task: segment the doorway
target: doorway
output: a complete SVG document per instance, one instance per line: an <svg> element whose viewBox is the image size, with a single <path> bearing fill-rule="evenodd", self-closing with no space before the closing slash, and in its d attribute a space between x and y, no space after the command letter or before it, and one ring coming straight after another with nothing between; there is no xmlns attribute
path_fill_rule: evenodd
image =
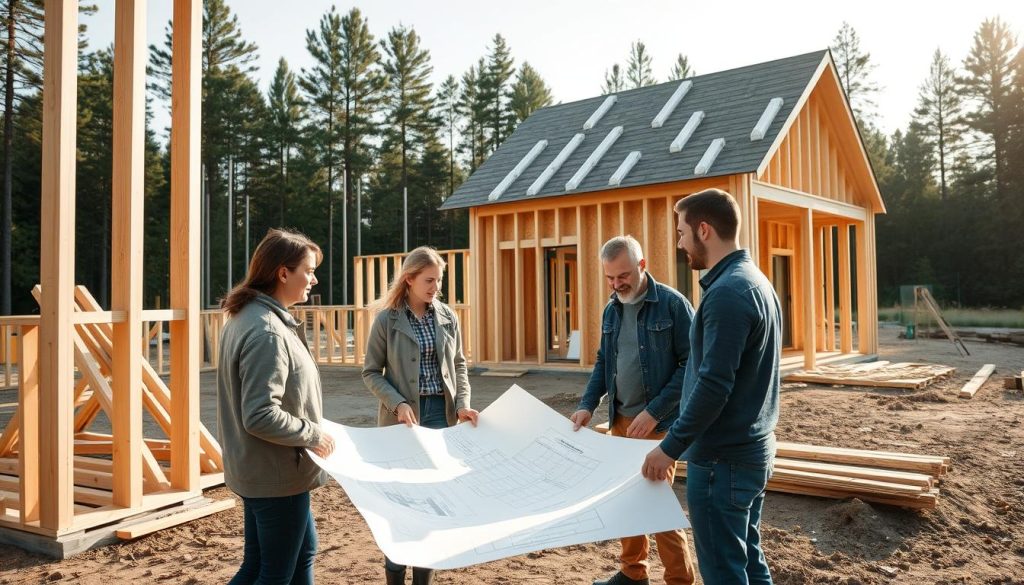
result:
<svg viewBox="0 0 1024 585"><path fill-rule="evenodd" d="M579 304L577 251L575 246L550 247L544 249L546 270L545 287L546 311L546 361L575 361L579 359Z"/></svg>
<svg viewBox="0 0 1024 585"><path fill-rule="evenodd" d="M794 344L792 337L793 321L792 316L792 256L773 254L771 258L771 279L782 308L782 342L783 348L792 348Z"/></svg>

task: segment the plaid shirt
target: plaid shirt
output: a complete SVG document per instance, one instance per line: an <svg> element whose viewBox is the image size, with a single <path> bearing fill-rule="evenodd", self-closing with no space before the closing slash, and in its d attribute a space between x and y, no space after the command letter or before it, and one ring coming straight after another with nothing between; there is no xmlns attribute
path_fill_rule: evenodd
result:
<svg viewBox="0 0 1024 585"><path fill-rule="evenodd" d="M419 395L435 395L442 394L441 373L435 349L436 343L436 335L434 309L432 305L428 305L423 318L418 318L406 303L405 311L417 339L420 350L419 383Z"/></svg>

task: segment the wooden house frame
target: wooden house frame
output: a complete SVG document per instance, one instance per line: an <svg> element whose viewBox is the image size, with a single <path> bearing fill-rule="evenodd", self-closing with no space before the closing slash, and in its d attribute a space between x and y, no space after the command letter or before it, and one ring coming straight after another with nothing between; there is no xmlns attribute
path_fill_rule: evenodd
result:
<svg viewBox="0 0 1024 585"><path fill-rule="evenodd" d="M48 0L45 4L40 284L34 292L40 306L40 316L0 317L0 325L18 328L18 410L0 434L0 540L61 558L104 541L135 536L229 507L234 501L213 502L201 496L204 488L224 482L219 445L199 420L200 324L199 288L200 212L201 0L174 0L172 48L170 254L170 309L148 311L142 307L145 96L147 53L145 0L120 0L115 4L112 232L112 297L110 310L102 310L88 292L74 283L78 33L78 1ZM170 332L170 372L166 385L145 357L143 322L167 322ZM167 437L163 439L146 438L143 432L144 410ZM101 411L109 421L110 432L94 433L88 428Z"/></svg>
<svg viewBox="0 0 1024 585"><path fill-rule="evenodd" d="M472 337L474 362L482 365L593 366L600 337L601 313L609 295L598 257L601 244L614 235L633 234L642 244L651 274L700 303L699 274L690 270L676 248L674 203L684 196L715 186L734 194L741 209L740 244L751 251L753 260L775 284L784 305L786 336L783 369L810 367L827 362L871 360L877 352L877 312L875 262L875 215L885 209L863 144L828 50L546 108L535 113L443 204L442 209L470 208Z"/></svg>

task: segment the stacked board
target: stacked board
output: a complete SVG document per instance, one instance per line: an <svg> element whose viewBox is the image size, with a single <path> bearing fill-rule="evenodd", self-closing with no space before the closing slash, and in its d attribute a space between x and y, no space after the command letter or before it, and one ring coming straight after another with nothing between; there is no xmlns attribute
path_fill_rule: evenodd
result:
<svg viewBox="0 0 1024 585"><path fill-rule="evenodd" d="M864 364L826 365L813 369L794 372L785 377L785 382L803 382L819 384L882 387L912 389L921 389L939 380L952 376L955 372L955 368L941 365L918 363L891 363L887 361L877 361Z"/></svg>

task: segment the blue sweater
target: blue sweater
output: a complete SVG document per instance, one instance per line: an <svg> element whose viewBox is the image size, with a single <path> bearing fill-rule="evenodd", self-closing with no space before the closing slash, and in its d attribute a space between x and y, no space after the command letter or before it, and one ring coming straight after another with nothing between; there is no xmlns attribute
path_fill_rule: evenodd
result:
<svg viewBox="0 0 1024 585"><path fill-rule="evenodd" d="M771 283L752 262L747 250L738 250L726 256L700 280L703 296L696 312L690 334L690 357L687 363L679 416L661 443L662 450L671 457L694 461L721 460L737 463L762 465L771 460L775 449L774 430L778 419L779 403L779 365L781 354L781 307Z"/></svg>

